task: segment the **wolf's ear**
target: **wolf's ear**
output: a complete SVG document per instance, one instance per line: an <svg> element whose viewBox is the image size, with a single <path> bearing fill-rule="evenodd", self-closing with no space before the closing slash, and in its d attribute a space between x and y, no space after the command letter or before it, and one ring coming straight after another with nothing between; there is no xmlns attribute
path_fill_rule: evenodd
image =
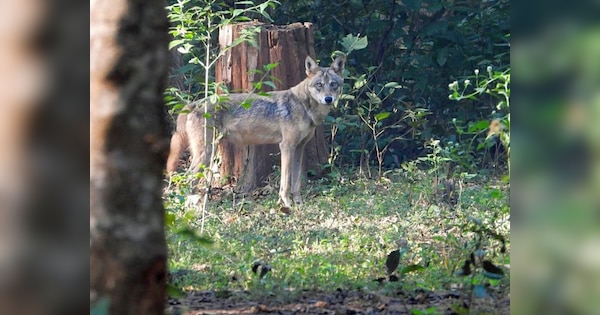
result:
<svg viewBox="0 0 600 315"><path fill-rule="evenodd" d="M345 62L345 56L341 55L334 60L330 67L330 69L331 69L339 75L342 76L344 68Z"/></svg>
<svg viewBox="0 0 600 315"><path fill-rule="evenodd" d="M313 73L315 73L320 69L317 63L309 56L307 56L305 60L305 64L306 72L307 76L309 76Z"/></svg>

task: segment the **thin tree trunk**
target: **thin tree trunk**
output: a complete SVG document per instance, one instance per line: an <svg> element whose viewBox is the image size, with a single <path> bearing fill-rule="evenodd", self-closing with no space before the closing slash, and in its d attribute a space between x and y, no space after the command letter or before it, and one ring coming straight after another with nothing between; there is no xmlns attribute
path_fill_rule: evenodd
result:
<svg viewBox="0 0 600 315"><path fill-rule="evenodd" d="M91 78L90 107L90 301L93 305L103 300L110 302L110 314L164 314L167 251L164 233L164 211L161 200L163 168L165 164L168 147L166 115L163 97L169 63L167 23L164 0L106 0L92 2L90 10L90 74Z"/></svg>
<svg viewBox="0 0 600 315"><path fill-rule="evenodd" d="M220 29L219 42L222 48L231 44L239 35L244 28L257 25L261 26L261 31L258 35L258 49L243 43L228 51L218 62L216 68L216 81L225 83L230 92L248 92L252 90L252 83L257 82L261 79L262 75L258 73L253 73L253 69L263 71L264 64L279 63L269 74L278 80L265 79L274 82L278 90L287 89L296 85L306 77L304 61L307 55L315 58L314 43L314 31L311 23L296 23L284 26L267 25L256 22L250 22L226 26ZM248 192L257 187L262 185L264 180L270 175L275 165L279 166L280 157L278 145L241 146L222 140L219 147L222 160L221 175L237 183L236 189L240 192ZM327 163L328 151L328 145L323 125L316 128L315 136L306 146L304 164L304 170L310 170L317 174L322 174L320 165ZM267 92L271 90L268 85L263 85L263 90Z"/></svg>

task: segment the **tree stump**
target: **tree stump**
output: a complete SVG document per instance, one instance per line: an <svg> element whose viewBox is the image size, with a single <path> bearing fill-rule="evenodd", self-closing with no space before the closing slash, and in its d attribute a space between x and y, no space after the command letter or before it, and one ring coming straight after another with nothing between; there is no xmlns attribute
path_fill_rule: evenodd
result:
<svg viewBox="0 0 600 315"><path fill-rule="evenodd" d="M219 38L219 44L222 49L232 43L244 28L259 26L261 30L257 37L258 49L247 44L243 43L227 51L223 57L216 64L216 81L224 83L228 88L230 92L249 92L253 89L252 83L260 80L262 76L252 70L263 70L263 66L272 63L278 63L277 67L268 74L278 79L274 82L278 90L284 90L294 86L306 78L304 61L307 55L315 59L314 42L314 30L311 23L296 23L284 26L269 25L257 22L247 22L224 27L220 29ZM246 146L241 146L222 139L219 145L219 151L221 155L221 176L229 182L236 182L236 192L248 192L260 186L266 180L273 170L274 166L280 166L279 149L278 144ZM318 175L322 174L321 165L327 163L328 151L327 139L324 134L324 126L316 127L315 135L306 146L304 164L304 175L309 170ZM269 86L263 85L263 91L270 92Z"/></svg>

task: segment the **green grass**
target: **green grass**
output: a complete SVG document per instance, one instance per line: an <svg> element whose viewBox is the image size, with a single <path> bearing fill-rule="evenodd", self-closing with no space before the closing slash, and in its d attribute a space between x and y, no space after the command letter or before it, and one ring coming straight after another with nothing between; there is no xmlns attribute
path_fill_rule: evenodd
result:
<svg viewBox="0 0 600 315"><path fill-rule="evenodd" d="M205 234L215 242L210 246L203 245L192 238L175 231L186 225L199 231L201 216L194 207L184 207L185 193L189 188L182 185L171 186L165 195L165 207L172 223L167 232L170 270L192 270L172 283L183 289L226 291L247 291L252 294L275 294L281 292L288 294L302 290L366 289L370 290L411 289L441 290L486 281L480 275L461 277L454 275L471 253L478 249L485 250L485 257L498 266L510 265L508 186L496 179L476 177L468 180L455 179L455 194L459 195L456 205L448 204L440 193L436 193L432 175L414 169L409 172L398 170L389 173L381 180L366 179L353 172L331 175L327 178L303 184L305 205L293 208L290 215L283 214L277 204L277 190L259 198L244 198L223 192L211 201L205 219ZM400 265L395 273L402 277L401 281L380 284L373 279L387 276L385 263L388 253L398 248L401 252ZM252 272L252 265L258 261L273 268L262 280ZM500 243L481 231L483 227L506 238L508 251L500 253ZM425 269L401 275L399 270L410 265L422 265ZM509 279L506 275L496 286L508 287Z"/></svg>

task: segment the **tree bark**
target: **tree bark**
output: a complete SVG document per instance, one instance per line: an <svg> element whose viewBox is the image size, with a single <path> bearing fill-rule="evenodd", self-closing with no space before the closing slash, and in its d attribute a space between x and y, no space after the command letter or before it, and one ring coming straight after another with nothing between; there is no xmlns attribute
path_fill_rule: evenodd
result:
<svg viewBox="0 0 600 315"><path fill-rule="evenodd" d="M278 90L283 90L294 86L306 78L304 61L307 55L315 59L314 42L314 31L311 23L296 23L285 26L268 25L256 22L250 22L226 26L220 29L219 42L221 49L231 44L245 27L260 26L261 30L257 39L258 49L247 44L243 43L226 52L224 56L217 62L216 71L216 81L225 83L230 92L250 92L253 88L252 83L260 80L262 75L258 73L253 73L253 70L263 70L263 66L272 63L279 63L269 74L279 80L266 79L274 82ZM241 146L222 140L219 145L219 150L222 158L221 175L230 182L237 182L236 188L237 192L248 192L263 184L273 170L273 166L279 166L279 148L277 144L271 145ZM323 125L316 128L315 135L306 146L305 153L304 170L310 170L316 174L321 175L321 165L327 162L328 146ZM263 90L267 92L271 90L269 86L263 85Z"/></svg>
<svg viewBox="0 0 600 315"><path fill-rule="evenodd" d="M163 100L169 63L168 44L168 23L165 11L165 2L160 0L107 0L103 1L92 1L90 11L90 197L90 301L92 305L101 301L109 301L110 314L164 314L167 257L164 229L164 211L161 198L163 170L168 149L167 115Z"/></svg>

